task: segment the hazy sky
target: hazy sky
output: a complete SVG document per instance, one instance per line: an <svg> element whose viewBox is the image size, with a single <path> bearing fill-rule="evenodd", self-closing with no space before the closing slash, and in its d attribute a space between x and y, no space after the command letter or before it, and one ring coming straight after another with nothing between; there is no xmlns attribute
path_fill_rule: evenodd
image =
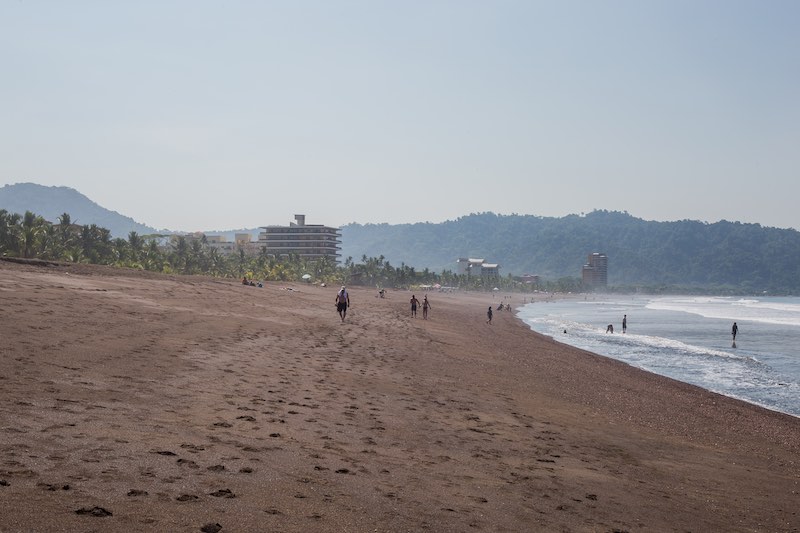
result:
<svg viewBox="0 0 800 533"><path fill-rule="evenodd" d="M185 231L244 228L291 222L295 213L306 213L308 224L439 222L482 211L557 216L603 209L623 211L648 220L733 220L800 229L800 2L795 0L467 1L244 1L0 0L0 185L22 182L73 187L101 205L157 228Z"/></svg>

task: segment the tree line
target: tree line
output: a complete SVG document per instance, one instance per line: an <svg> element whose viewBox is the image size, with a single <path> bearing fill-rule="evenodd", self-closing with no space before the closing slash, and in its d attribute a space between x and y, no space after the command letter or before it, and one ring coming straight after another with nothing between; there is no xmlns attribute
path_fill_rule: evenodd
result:
<svg viewBox="0 0 800 533"><path fill-rule="evenodd" d="M543 287L520 284L509 276L490 280L446 270L436 273L427 268L420 270L403 263L395 267L382 255L375 257L362 256L359 262L348 256L341 266L329 258L311 260L294 254L278 257L267 253L265 246L257 254L247 253L243 247L231 254L222 253L208 243L205 237L195 238L179 235L140 235L132 230L126 238L113 238L109 230L93 224L83 225L73 224L69 213L62 213L54 224L27 210L23 216L0 209L0 257L10 257L125 267L169 274L206 275L225 278L244 278L267 281L301 281L307 273L315 282L331 284L349 284L387 288L405 288L422 285L435 285L474 290L488 290L497 287L504 290L580 290L580 281L566 278Z"/></svg>

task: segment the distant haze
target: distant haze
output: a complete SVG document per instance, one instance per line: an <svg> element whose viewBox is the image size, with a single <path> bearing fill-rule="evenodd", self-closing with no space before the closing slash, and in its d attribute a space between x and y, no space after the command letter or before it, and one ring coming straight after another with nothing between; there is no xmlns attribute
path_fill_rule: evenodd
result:
<svg viewBox="0 0 800 533"><path fill-rule="evenodd" d="M799 228L800 166L800 1L634 1L479 1L395 2L349 1L267 2L180 0L165 2L75 2L8 1L0 3L0 45L4 77L0 89L0 185L25 182L72 187L103 206L155 227L184 231L243 228L290 223L295 213L305 213L310 224L439 222L478 212L561 216L603 209L626 212L646 220L744 221L782 228Z"/></svg>

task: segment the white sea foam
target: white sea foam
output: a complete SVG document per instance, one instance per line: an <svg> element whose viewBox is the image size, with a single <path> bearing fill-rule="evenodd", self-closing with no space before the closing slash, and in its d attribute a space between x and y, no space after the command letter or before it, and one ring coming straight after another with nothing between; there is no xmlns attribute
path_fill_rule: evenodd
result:
<svg viewBox="0 0 800 533"><path fill-rule="evenodd" d="M528 323L532 325L537 323L543 325L543 328L533 328L539 331L546 331L552 336L559 337L558 332L566 330L568 335L577 336L591 342L591 346L585 346L586 350L600 344L604 344L610 347L623 348L627 350L665 351L666 350L686 355L729 358L757 363L756 358L722 350L718 350L690 344L677 340L663 337L633 334L607 334L605 328L570 320L559 319L552 317L544 317L536 319L529 319Z"/></svg>
<svg viewBox="0 0 800 533"><path fill-rule="evenodd" d="M646 306L647 309L689 313L707 318L722 319L742 321L746 320L760 323L793 326L800 326L800 304L752 299L742 299L736 300L728 298L713 297L677 298L671 297L651 300Z"/></svg>
<svg viewBox="0 0 800 533"><path fill-rule="evenodd" d="M561 342L623 361L634 366L782 412L800 416L800 356L796 347L796 339L800 337L800 298L738 298L695 296L648 297L638 296L578 301L572 300L530 304L521 309L518 315L536 331L548 335ZM730 325L735 320L739 325L738 345L732 344ZM628 331L623 335L620 328L623 314L628 315ZM615 334L606 333L606 325L614 324Z"/></svg>

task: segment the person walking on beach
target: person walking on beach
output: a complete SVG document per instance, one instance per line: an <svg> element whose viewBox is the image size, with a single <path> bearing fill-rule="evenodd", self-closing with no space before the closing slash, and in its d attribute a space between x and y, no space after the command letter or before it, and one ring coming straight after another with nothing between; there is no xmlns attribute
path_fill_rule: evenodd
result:
<svg viewBox="0 0 800 533"><path fill-rule="evenodd" d="M492 322L492 318L493 314L491 306L489 306L488 309L487 313L488 321L487 319L487 324L491 324Z"/></svg>
<svg viewBox="0 0 800 533"><path fill-rule="evenodd" d="M734 322L732 326L731 332L732 334L733 340L735 343L736 336L738 332L738 326L736 322Z"/></svg>
<svg viewBox="0 0 800 533"><path fill-rule="evenodd" d="M427 297L427 295L425 295L423 299L422 305L423 311L423 319L427 320L428 316L428 311L431 307Z"/></svg>
<svg viewBox="0 0 800 533"><path fill-rule="evenodd" d="M415 295L412 295L412 297L410 301L411 307L411 316L415 318L417 314L417 307L419 303L420 303L418 299L416 299Z"/></svg>
<svg viewBox="0 0 800 533"><path fill-rule="evenodd" d="M336 297L336 304L338 312L342 322L344 322L347 313L347 309L350 304L349 295L347 291L345 286L342 286Z"/></svg>
<svg viewBox="0 0 800 533"><path fill-rule="evenodd" d="M625 315L623 316L622 325L622 330L623 334L626 333L627 325L627 315Z"/></svg>

